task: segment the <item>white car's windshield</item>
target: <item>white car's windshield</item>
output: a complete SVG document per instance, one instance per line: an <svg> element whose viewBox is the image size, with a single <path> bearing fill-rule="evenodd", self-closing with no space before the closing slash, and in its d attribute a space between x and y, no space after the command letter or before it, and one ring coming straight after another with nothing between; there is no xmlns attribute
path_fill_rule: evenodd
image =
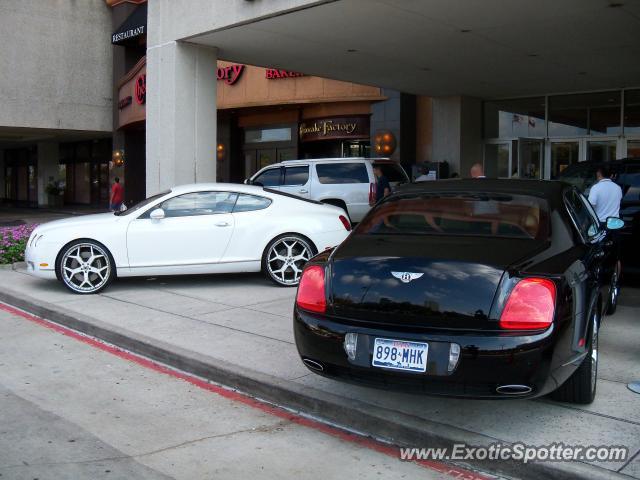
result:
<svg viewBox="0 0 640 480"><path fill-rule="evenodd" d="M125 216L137 211L138 211L151 203L168 194L171 193L171 190L167 190L152 196L138 203L124 211L118 211L113 214L120 216Z"/></svg>

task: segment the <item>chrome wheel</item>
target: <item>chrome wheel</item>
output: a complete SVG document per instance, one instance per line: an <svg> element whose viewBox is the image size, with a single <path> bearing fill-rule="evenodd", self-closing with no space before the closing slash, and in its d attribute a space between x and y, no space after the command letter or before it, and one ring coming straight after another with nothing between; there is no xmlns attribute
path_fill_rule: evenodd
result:
<svg viewBox="0 0 640 480"><path fill-rule="evenodd" d="M594 315L592 331L591 358L590 357L591 365L591 389L594 393L596 386L597 377L598 355L598 319L597 315Z"/></svg>
<svg viewBox="0 0 640 480"><path fill-rule="evenodd" d="M68 248L63 255L60 262L60 276L67 287L75 292L82 293L92 293L96 292L105 286L108 282L111 276L111 263L108 255L104 249L92 243L87 242L85 243L77 243Z"/></svg>
<svg viewBox="0 0 640 480"><path fill-rule="evenodd" d="M309 244L305 241L298 237L291 236L278 239L269 247L266 257L266 267L271 278L278 283L282 285L296 285L299 283L303 268L306 262L313 256L313 252Z"/></svg>

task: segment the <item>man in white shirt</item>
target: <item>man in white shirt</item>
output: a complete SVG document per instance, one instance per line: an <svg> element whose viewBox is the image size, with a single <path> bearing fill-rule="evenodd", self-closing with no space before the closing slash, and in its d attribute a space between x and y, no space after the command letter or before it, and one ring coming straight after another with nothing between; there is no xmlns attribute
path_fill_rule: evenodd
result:
<svg viewBox="0 0 640 480"><path fill-rule="evenodd" d="M620 204L623 196L621 187L611 180L611 173L608 165L604 164L598 168L596 175L598 182L591 188L588 199L593 206L598 217L601 222L606 222L608 217L619 217Z"/></svg>

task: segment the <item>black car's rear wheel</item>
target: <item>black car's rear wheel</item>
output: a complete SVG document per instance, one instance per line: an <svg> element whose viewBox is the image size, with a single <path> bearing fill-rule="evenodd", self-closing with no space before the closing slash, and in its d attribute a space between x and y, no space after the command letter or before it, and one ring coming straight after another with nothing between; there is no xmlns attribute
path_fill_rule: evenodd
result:
<svg viewBox="0 0 640 480"><path fill-rule="evenodd" d="M588 354L583 360L579 367L566 382L555 391L551 395L554 400L565 402L581 404L591 404L595 398L597 382L598 352L598 342L599 320L598 313L592 314L591 331L591 340Z"/></svg>

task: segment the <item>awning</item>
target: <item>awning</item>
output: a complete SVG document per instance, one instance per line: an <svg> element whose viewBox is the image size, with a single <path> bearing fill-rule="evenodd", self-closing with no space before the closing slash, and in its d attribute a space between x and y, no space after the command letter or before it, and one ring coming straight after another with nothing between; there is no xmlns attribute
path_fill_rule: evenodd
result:
<svg viewBox="0 0 640 480"><path fill-rule="evenodd" d="M146 34L147 18L147 4L146 3L137 7L112 35L112 44L117 45L123 45L136 40L141 36Z"/></svg>

